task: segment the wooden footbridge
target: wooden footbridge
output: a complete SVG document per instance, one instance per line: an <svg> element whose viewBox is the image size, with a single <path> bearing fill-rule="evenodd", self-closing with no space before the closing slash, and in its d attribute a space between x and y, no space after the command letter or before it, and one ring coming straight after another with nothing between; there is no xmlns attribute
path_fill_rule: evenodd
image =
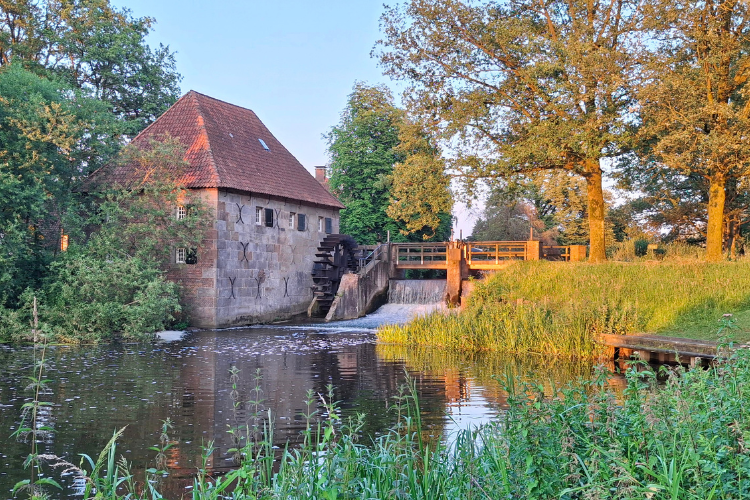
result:
<svg viewBox="0 0 750 500"><path fill-rule="evenodd" d="M369 310L374 300L386 290L390 279L403 279L406 269L446 270L446 293L448 301L454 305L460 302L463 281L481 271L501 270L517 260L538 260L581 261L586 259L587 247L582 245L564 246L547 246L538 241L496 241L466 242L460 241L429 243L399 243L389 242L374 246L358 246L347 235L328 235L318 248L312 276L314 282L313 301L308 309L310 315L324 315L329 319L349 319L360 316Z"/></svg>
<svg viewBox="0 0 750 500"><path fill-rule="evenodd" d="M522 260L538 260L581 261L585 260L587 247L583 245L559 246L547 246L538 241L483 241L477 242L402 243L391 243L390 255L396 269L448 269L451 261L458 260L468 270L492 270L505 268L511 261Z"/></svg>

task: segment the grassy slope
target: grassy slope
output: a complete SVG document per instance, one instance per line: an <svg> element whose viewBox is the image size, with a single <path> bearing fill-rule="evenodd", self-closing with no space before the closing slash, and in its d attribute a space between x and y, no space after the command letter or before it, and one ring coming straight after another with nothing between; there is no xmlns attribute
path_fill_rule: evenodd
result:
<svg viewBox="0 0 750 500"><path fill-rule="evenodd" d="M553 310L590 309L599 307L603 314L611 315L615 309L626 316L618 321L626 329L620 333L649 333L715 340L720 318L727 313L733 314L738 327L734 334L736 340L750 340L750 262L726 262L710 264L691 260L679 261L624 263L613 262L596 265L581 263L517 263L505 273L498 273L486 281L486 293L495 300L503 297L512 302L519 298L530 302L548 304Z"/></svg>
<svg viewBox="0 0 750 500"><path fill-rule="evenodd" d="M734 341L750 341L750 262L728 262L709 264L693 260L673 260L664 262L644 261L633 263L611 262L602 264L541 262L518 262L478 283L466 309L457 315L421 318L404 327L386 327L380 331L380 341L418 345L435 345L458 350L490 350L510 352L539 352L564 355L592 355L597 348L592 341L597 333L633 334L650 333L715 340L722 314L733 313L739 328L733 332Z"/></svg>

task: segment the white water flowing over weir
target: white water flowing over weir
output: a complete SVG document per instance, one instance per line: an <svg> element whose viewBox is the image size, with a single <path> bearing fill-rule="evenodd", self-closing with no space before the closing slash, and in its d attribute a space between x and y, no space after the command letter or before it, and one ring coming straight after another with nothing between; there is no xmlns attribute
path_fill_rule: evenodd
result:
<svg viewBox="0 0 750 500"><path fill-rule="evenodd" d="M375 329L382 325L389 324L404 324L418 316L423 316L437 310L447 310L444 298L446 284L445 280L437 279L433 280L390 280L388 296L388 302L373 312L362 318L333 322L329 323L330 327L339 328L350 328Z"/></svg>
<svg viewBox="0 0 750 500"><path fill-rule="evenodd" d="M425 279L423 280L390 280L389 284L388 299L388 304L417 304L422 305L443 303L446 289L446 280L442 279Z"/></svg>

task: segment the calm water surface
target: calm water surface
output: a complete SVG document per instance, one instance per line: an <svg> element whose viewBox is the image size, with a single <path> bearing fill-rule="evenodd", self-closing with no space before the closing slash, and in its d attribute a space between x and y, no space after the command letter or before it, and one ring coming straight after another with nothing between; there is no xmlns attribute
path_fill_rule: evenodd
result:
<svg viewBox="0 0 750 500"><path fill-rule="evenodd" d="M170 418L174 426L169 437L179 443L168 452L169 466L174 479L168 496L178 498L200 460L202 446L212 441L217 449L209 465L219 471L231 466L229 427L248 422L246 404L234 410L230 369L238 368L237 399L240 403L255 399L255 385L260 386L263 410L272 410L278 445L297 440L305 425L307 391L324 394L331 383L343 416L365 413L365 435L376 436L395 422L395 412L388 410L408 374L415 379L425 420L435 438L446 438L458 429L480 424L495 417L505 404L505 395L493 375L521 375L544 384L563 384L591 371L590 365L559 363L533 357L461 357L438 350L413 350L376 344L373 327L384 319L376 315L365 320L326 325L278 326L189 333L177 340L143 344L48 348L47 358L50 393L43 397L54 404L40 418L55 431L43 445L44 451L78 464L81 452L96 457L117 428L127 427L117 449L132 465L140 481L144 467L152 466L155 453L147 448L157 444L162 420ZM14 483L30 476L21 466L30 447L9 437L18 424L22 404L31 396L25 389L32 366L32 348L0 346L0 496L8 499ZM62 480L68 488L62 496L73 496L70 481ZM258 369L263 379L254 380Z"/></svg>

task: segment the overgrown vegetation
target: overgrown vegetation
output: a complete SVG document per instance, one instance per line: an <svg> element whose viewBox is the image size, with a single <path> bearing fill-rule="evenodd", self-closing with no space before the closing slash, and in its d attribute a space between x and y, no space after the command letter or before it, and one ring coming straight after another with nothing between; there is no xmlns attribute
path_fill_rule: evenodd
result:
<svg viewBox="0 0 750 500"><path fill-rule="evenodd" d="M666 382L657 388L655 372L637 361L627 370L627 386L622 393L615 393L608 384L609 373L599 369L593 378L545 393L542 383L526 384L510 375L498 379L508 395L508 409L497 420L480 428L462 431L443 442L425 440L417 393L413 382L392 408L397 413L397 423L383 435L364 443L360 435L361 419L341 420L330 393L321 397L322 413L308 410L302 446L273 450L273 428L267 423L259 440L246 439L238 449L239 466L224 475L213 475L206 466L199 469L192 488L193 500L224 498L265 499L397 498L406 499L463 498L493 498L732 499L750 496L750 453L746 446L750 416L746 387L750 381L750 352L741 349L705 370L665 369ZM115 436L97 461L87 460L76 468L85 483L84 498L160 498L154 477L145 485L132 476L125 461L115 461ZM204 465L213 451L210 443L205 450ZM310 393L307 407L314 406L315 395Z"/></svg>
<svg viewBox="0 0 750 500"><path fill-rule="evenodd" d="M477 282L466 309L456 314L433 313L402 326L385 326L379 330L380 342L440 346L457 350L487 350L503 352L538 352L546 355L591 356L596 354L595 336L599 334L655 333L711 339L715 337L716 326L723 314L750 310L750 262L708 264L694 260L633 263L608 263L594 266L581 263L518 262L482 281ZM741 313L737 339L750 340L750 325Z"/></svg>
<svg viewBox="0 0 750 500"><path fill-rule="evenodd" d="M137 163L140 182L134 186L112 186L102 190L93 189L85 203L80 205L78 224L68 227L74 241L66 252L59 252L49 266L41 285L37 289L28 288L21 297L19 307L12 309L0 309L0 341L27 341L31 295L39 297L40 328L58 342L97 342L115 337L142 338L169 325L181 312L178 285L166 280L163 266L169 259L171 250L176 246L191 248L197 247L208 224L207 210L199 198L180 186L172 173L184 163L183 149L177 141L152 142L150 150L125 150L119 161ZM183 218L176 220L175 210L178 205L189 207Z"/></svg>
<svg viewBox="0 0 750 500"><path fill-rule="evenodd" d="M141 335L168 321L179 310L175 285L165 283L158 270L158 259L135 252L121 238L133 235L132 228L142 227L150 242L157 241L169 251L164 239L151 236L165 226L144 212L135 214L133 196L166 202L149 188L123 190L111 185L111 192L90 195L89 175L98 168L115 162L123 145L176 101L179 91L174 55L165 45L152 50L145 42L154 20L148 17L136 18L126 9L117 9L106 0L75 0L62 2L42 1L0 2L0 220L0 341L28 339L31 296L39 296L40 328L61 340L90 341L118 334ZM61 252L65 234L70 240L69 253ZM142 152L146 161L154 160L154 152ZM174 205L164 205L161 210L171 210Z"/></svg>

